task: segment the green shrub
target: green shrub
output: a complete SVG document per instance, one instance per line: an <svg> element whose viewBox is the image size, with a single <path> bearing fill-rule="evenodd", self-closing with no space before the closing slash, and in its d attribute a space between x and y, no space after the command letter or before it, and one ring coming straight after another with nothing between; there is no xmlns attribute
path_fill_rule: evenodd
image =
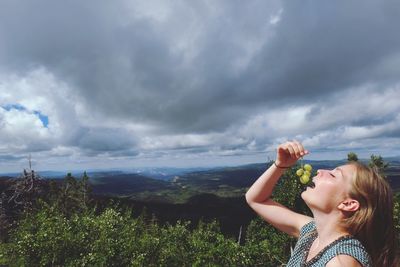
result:
<svg viewBox="0 0 400 267"><path fill-rule="evenodd" d="M296 240L283 233L278 231L260 219L253 220L244 232L245 236L243 244L239 244L236 240L226 237L222 234L218 223L214 221L209 223L201 222L193 230L190 222L179 221L175 224L160 225L154 217L149 221L145 216L134 218L131 211L123 211L111 205L101 211L84 207L65 210L65 206L56 201L51 205L41 201L37 208L24 213L18 221L16 228L10 232L10 239L8 243L0 243L0 264L12 266L192 266L278 266L287 262L290 254L290 248L295 245ZM281 180L279 187L275 192L275 196L284 204L301 212L307 212L301 202L299 193L300 185L292 170L286 173L287 178ZM395 201L395 218L396 229L400 231L400 194L396 194Z"/></svg>

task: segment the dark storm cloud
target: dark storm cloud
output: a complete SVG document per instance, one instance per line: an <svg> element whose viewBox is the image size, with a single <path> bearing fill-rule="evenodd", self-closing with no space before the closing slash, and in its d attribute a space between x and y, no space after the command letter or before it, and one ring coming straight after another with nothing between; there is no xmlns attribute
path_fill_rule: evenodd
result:
<svg viewBox="0 0 400 267"><path fill-rule="evenodd" d="M245 34L255 39L254 35L262 34L268 19L261 16L274 11L264 4L242 7L236 2L226 2L227 5L210 7L205 4L182 4L172 7L172 12L182 12L177 14L171 14L166 23L156 23L153 18L139 18L128 14L126 4L118 1L112 4L80 2L58 3L50 1L35 3L4 2L1 16L2 32L2 39L6 40L2 54L8 68L21 71L36 65L44 66L74 86L81 97L94 111L118 118L130 118L135 121L142 121L181 131L222 129L230 124L232 119L245 114L242 106L230 101L233 96L242 93L236 88L240 82L240 76L232 70L233 63L244 50L239 41ZM181 51L174 51L180 39L191 44ZM187 25L194 28L192 41L191 28L185 28L185 22L178 19L187 20ZM252 14L262 17L261 22L257 19ZM127 20L122 22L121 16Z"/></svg>
<svg viewBox="0 0 400 267"><path fill-rule="evenodd" d="M282 2L282 5L248 4L228 1L210 7L205 4L174 3L170 16L160 24L154 18L134 16L130 13L126 2L59 2L49 1L29 2L3 1L1 11L2 38L5 42L1 53L8 66L21 71L37 64L44 66L73 85L86 104L96 112L113 117L148 123L179 132L223 130L233 123L247 117L256 106L267 105L271 107L296 101L300 103L324 97L332 91L343 90L369 81L385 83L398 77L387 77L382 81L374 67L394 54L399 53L400 35L396 34L399 23L400 3L393 1L377 2L364 0L361 13L357 2ZM246 38L251 38L263 48L251 55L249 63L238 71L233 67L246 51L244 45ZM269 17L278 12L279 8L283 9L280 20L275 27L269 24ZM182 50L175 51L180 39L194 43ZM185 24L194 28L192 38ZM185 59L185 53L194 53L189 59Z"/></svg>
<svg viewBox="0 0 400 267"><path fill-rule="evenodd" d="M83 129L80 136L75 137L79 140L72 141L73 144L77 144L79 148L88 151L94 155L97 153L100 154L106 152L124 151L127 150L127 154L132 154L132 152L126 149L132 148L135 146L135 142L132 137L129 139L129 132L122 129L116 129L102 128L94 127L96 128Z"/></svg>
<svg viewBox="0 0 400 267"><path fill-rule="evenodd" d="M2 38L6 43L2 53L10 65L20 69L36 64L44 66L75 83L85 101L97 111L113 116L158 123L182 130L208 130L227 126L246 113L248 105L261 104L276 104L275 96L284 100L318 98L332 90L340 90L365 82L365 77L374 78L373 68L378 63L393 54L399 52L400 35L396 34L399 23L399 2L363 2L362 13L355 2L283 2L282 17L270 40L256 40L264 43L263 49L255 55L248 69L236 74L232 67L233 63L243 52L243 48L234 41L244 35L269 34L262 31L269 22L267 14L273 13L268 6L224 2L224 6L219 7L220 17L212 17L203 5L179 7L194 14L192 20L208 30L200 30L193 48L197 55L186 64L183 59L183 52L173 53L174 39L178 34L168 27L179 27L172 18L167 21L166 26L149 18L140 18L129 16L122 2L109 3L105 2L56 2L52 1L26 2L4 1L2 8ZM127 22L120 21L120 17L132 17Z"/></svg>
<svg viewBox="0 0 400 267"><path fill-rule="evenodd" d="M252 150L263 150L279 137L301 136L312 144L328 144L321 141L326 135L341 142L366 136L364 129L375 129L369 136L381 136L398 137L397 114L398 106L385 107L385 97L381 97L378 103L373 103L373 99L358 94L377 92L392 99L399 91L400 59L400 36L397 32L400 24L400 3L396 1L299 1L220 1L216 2L190 1L80 1L9 1L0 2L0 74L24 76L37 68L64 86L54 105L63 110L53 121L51 112L47 112L50 127L59 122L52 135L61 136L51 146L59 141L61 146L80 148L85 155L136 156L140 148L153 155L173 151L189 154L230 151L240 154ZM297 109L304 114L304 118L295 114ZM47 92L49 101L56 98ZM361 90L366 86L373 86L371 90ZM378 128L387 126L387 131ZM348 136L342 140L341 134Z"/></svg>
<svg viewBox="0 0 400 267"><path fill-rule="evenodd" d="M251 94L262 101L272 96L287 99L307 101L326 97L331 92L343 90L371 82L385 84L398 81L399 65L393 66L393 72L391 76L385 76L385 80L382 79L380 72L376 70L376 66L399 54L400 35L396 34L397 28L400 21L400 3L395 1L386 1L382 2L370 1L361 2L351 1L337 1L333 2L321 1L304 1L300 2L284 1L282 19L277 28L276 35L272 42L266 44L258 59L254 60L253 68L249 72L249 77L253 77L258 82L253 84L255 94Z"/></svg>
<svg viewBox="0 0 400 267"><path fill-rule="evenodd" d="M4 162L13 161L24 159L26 159L26 157L22 156L5 155L4 155L0 155L0 160Z"/></svg>

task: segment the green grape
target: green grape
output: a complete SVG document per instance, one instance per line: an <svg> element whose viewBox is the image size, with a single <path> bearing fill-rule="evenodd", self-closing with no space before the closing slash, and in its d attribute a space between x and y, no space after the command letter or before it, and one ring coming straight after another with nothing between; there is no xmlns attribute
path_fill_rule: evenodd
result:
<svg viewBox="0 0 400 267"><path fill-rule="evenodd" d="M303 184L307 184L309 182L310 178L310 176L305 174L303 174L300 178L300 182Z"/></svg>
<svg viewBox="0 0 400 267"><path fill-rule="evenodd" d="M296 175L299 176L300 180L301 183L305 185L309 183L311 175L312 167L310 164L304 164L303 166L303 161L301 157L301 167L296 171ZM312 182L311 183L312 185Z"/></svg>
<svg viewBox="0 0 400 267"><path fill-rule="evenodd" d="M296 172L296 175L300 177L303 175L304 171L301 167L300 170L299 168Z"/></svg>
<svg viewBox="0 0 400 267"><path fill-rule="evenodd" d="M305 170L311 172L312 168L313 167L309 164L305 164L304 167Z"/></svg>

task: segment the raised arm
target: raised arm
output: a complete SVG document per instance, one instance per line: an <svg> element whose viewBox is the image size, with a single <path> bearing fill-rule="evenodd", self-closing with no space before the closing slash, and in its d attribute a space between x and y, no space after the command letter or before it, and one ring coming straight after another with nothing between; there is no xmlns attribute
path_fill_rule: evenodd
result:
<svg viewBox="0 0 400 267"><path fill-rule="evenodd" d="M270 198L274 188L279 179L285 170L286 167L289 167L295 164L299 158L309 153L299 142L294 141L292 142L287 142L278 146L277 151L277 159L257 180L246 193L246 199L249 206L261 216L265 220L278 229L293 236L298 237L301 227L305 224L312 220L312 218L295 212L276 202Z"/></svg>

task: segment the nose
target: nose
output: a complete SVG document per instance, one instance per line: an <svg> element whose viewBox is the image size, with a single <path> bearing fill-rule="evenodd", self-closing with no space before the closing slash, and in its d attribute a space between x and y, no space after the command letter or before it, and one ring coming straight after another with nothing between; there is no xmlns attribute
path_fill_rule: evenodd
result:
<svg viewBox="0 0 400 267"><path fill-rule="evenodd" d="M324 170L322 169L318 169L316 172L316 174L313 178L313 182L314 182L321 177Z"/></svg>

